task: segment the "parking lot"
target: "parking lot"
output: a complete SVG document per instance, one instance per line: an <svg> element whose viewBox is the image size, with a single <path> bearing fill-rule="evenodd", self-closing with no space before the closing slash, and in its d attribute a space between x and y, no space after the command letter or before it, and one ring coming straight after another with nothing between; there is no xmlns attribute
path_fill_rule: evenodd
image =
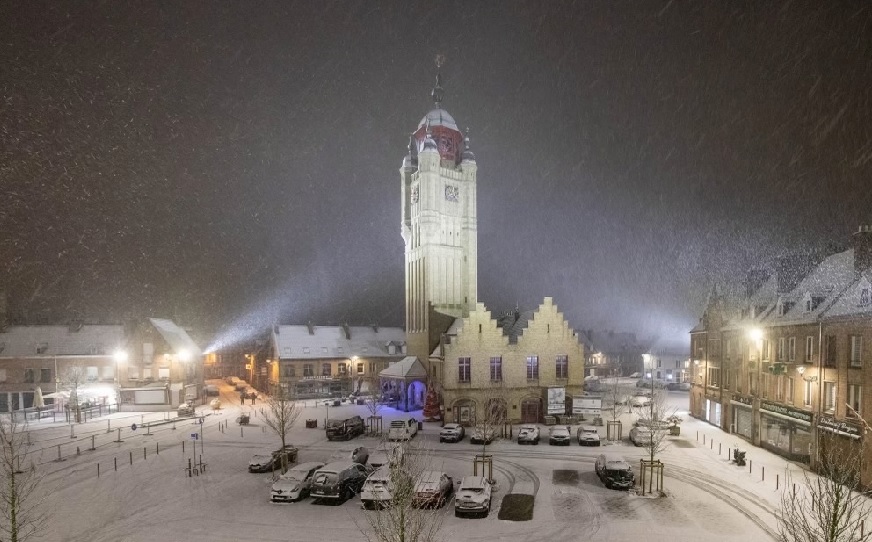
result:
<svg viewBox="0 0 872 542"><path fill-rule="evenodd" d="M261 405L240 407L228 387L220 391L224 407L214 413L198 407L205 416L202 427L193 419L148 437L140 434L64 461L46 463L47 483L53 488L46 502L54 512L46 523L47 540L145 540L185 538L189 540L322 540L327 532L332 540L360 540L368 524L358 498L337 504L325 504L309 499L287 505L269 502L273 473L249 473L246 468L251 455L279 448L277 438L262 422ZM662 536L684 537L704 531L708 540L760 539L766 535L751 515L757 512L724 505L733 489L721 487L719 496L709 491L687 470L706 458L704 452L692 446L676 446L664 453L664 460L674 467L667 471L667 498L653 499L603 487L592 468L596 457L604 449L621 452L631 464L637 464L645 450L629 445L625 429L623 442L601 447L581 447L574 441L567 447L548 446L546 438L539 446L520 446L513 440L498 440L487 448L493 459L496 492L491 514L481 519L454 518L453 502L431 513L444 515L442 532L448 540L530 539L577 540L579 528L604 540L625 540L649 535L653 523ZM362 445L375 449L379 438L365 434L348 442L328 441L322 424L328 408L309 401L295 427L290 441L299 449L298 462L323 461L348 457L354 448ZM412 443L430 454L429 469L442 470L457 480L473 471L473 457L483 449L465 440L459 443L439 443L440 423L426 422ZM509 494L533 495L535 505L532 520L522 522L498 520L502 498ZM202 429L202 439L197 436L197 450L209 467L203 473L189 477L184 468L192 453L193 435ZM352 415L368 416L365 406L347 405L329 408L331 418ZM161 452L128 462L128 458L160 443ZM239 426L234 421L242 410L251 414L250 426ZM384 408L385 424L405 414ZM118 471L108 469L113 457L124 459ZM105 466L100 477L95 476L95 461ZM317 428L305 428L306 419L318 420ZM187 441L184 453L179 443ZM549 433L541 426L543 438Z"/></svg>

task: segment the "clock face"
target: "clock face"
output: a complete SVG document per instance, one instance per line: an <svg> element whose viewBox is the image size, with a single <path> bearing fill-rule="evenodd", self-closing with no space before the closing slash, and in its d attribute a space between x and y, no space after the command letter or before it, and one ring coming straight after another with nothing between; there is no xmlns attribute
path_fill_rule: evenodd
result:
<svg viewBox="0 0 872 542"><path fill-rule="evenodd" d="M445 185L445 198L447 201L456 202L459 200L459 191L458 187L450 185Z"/></svg>
<svg viewBox="0 0 872 542"><path fill-rule="evenodd" d="M418 186L416 186L412 188L411 195L411 202L413 203L417 203L419 198Z"/></svg>

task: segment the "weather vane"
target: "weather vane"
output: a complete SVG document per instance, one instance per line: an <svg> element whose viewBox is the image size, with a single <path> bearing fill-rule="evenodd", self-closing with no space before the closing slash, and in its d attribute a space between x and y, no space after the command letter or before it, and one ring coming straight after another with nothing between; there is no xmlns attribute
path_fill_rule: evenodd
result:
<svg viewBox="0 0 872 542"><path fill-rule="evenodd" d="M444 91L441 85L441 77L440 70L445 61L445 56L442 54L437 54L435 58L435 63L437 67L437 73L436 84L431 92L431 96L437 107L441 107Z"/></svg>

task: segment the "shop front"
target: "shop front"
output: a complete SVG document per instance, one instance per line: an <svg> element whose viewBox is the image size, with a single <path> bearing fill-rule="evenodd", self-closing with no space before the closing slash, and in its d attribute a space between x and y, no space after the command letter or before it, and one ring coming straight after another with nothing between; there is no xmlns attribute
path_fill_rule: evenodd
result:
<svg viewBox="0 0 872 542"><path fill-rule="evenodd" d="M718 401L713 399L705 398L705 406L703 414L706 421L718 427L721 427L722 404Z"/></svg>
<svg viewBox="0 0 872 542"><path fill-rule="evenodd" d="M862 428L858 421L852 420L840 420L828 415L822 415L818 418L817 425L820 446L816 460L819 467L835 463L845 467L854 467L859 469L862 464Z"/></svg>
<svg viewBox="0 0 872 542"><path fill-rule="evenodd" d="M813 438L811 425L813 416L811 412L790 407L780 404L761 400L760 407L760 446L788 459L805 463L810 463Z"/></svg>
<svg viewBox="0 0 872 542"><path fill-rule="evenodd" d="M753 440L753 422L754 418L753 409L753 399L749 397L734 395L730 401L731 409L730 431L750 441Z"/></svg>

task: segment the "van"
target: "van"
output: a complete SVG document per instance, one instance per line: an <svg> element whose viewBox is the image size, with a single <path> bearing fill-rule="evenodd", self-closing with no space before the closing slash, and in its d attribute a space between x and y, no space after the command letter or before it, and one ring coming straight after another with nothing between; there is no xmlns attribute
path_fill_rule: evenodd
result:
<svg viewBox="0 0 872 542"><path fill-rule="evenodd" d="M411 417L410 418L392 421L388 431L388 440L409 440L414 437L418 430L418 421Z"/></svg>
<svg viewBox="0 0 872 542"><path fill-rule="evenodd" d="M362 464L346 461L329 463L314 473L310 489L310 497L317 499L325 499L345 502L360 492L368 474L366 469Z"/></svg>

